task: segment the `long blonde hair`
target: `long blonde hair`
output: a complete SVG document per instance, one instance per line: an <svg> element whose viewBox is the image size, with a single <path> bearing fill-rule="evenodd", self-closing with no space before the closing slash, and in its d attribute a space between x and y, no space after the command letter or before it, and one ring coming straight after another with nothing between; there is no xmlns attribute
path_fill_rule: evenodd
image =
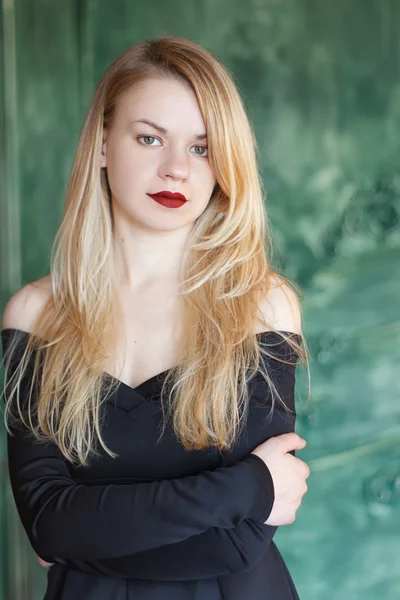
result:
<svg viewBox="0 0 400 600"><path fill-rule="evenodd" d="M54 440L66 460L86 465L97 440L111 457L117 456L104 443L101 433L101 405L121 382L115 377L105 386L104 359L116 346L114 322L119 310L115 293L113 220L110 190L106 171L100 165L103 129L111 125L120 99L130 87L149 77L175 77L190 84L196 95L206 127L210 160L217 182L207 208L193 225L182 266L180 291L182 303L181 361L167 373L162 393L165 422L170 417L177 437L186 449L202 449L210 445L228 450L237 438L245 419L248 396L246 380L259 369L270 387L273 402L283 403L260 355L275 356L260 345L254 332L257 319L272 331L259 312L259 302L270 290L272 246L261 178L258 170L256 141L239 93L229 72L206 50L189 40L174 36L164 36L133 46L116 59L105 72L95 91L79 142L67 191L64 213L51 253L52 294L36 321L7 386L5 420L9 434L11 419L20 419L39 441ZM282 336L303 363L308 353L283 331ZM17 338L4 356L7 374L18 342ZM20 384L29 368L30 376L21 406ZM295 288L294 284L275 272L275 277ZM12 415L12 400L15 395L18 414ZM164 392L169 386L170 392L164 406Z"/></svg>

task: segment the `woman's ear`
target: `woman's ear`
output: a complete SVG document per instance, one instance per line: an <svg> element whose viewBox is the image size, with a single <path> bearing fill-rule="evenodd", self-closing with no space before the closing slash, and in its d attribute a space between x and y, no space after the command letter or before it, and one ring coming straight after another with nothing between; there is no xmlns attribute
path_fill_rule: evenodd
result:
<svg viewBox="0 0 400 600"><path fill-rule="evenodd" d="M102 143L101 162L101 168L103 168L107 167L106 158L106 146L107 134L107 130L103 129Z"/></svg>

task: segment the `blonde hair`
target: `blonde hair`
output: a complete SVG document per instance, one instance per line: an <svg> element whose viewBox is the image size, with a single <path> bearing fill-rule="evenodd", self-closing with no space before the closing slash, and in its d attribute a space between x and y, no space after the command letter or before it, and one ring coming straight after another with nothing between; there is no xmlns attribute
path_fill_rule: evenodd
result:
<svg viewBox="0 0 400 600"><path fill-rule="evenodd" d="M113 377L107 384L103 367L107 352L116 349L114 321L119 312L115 293L113 219L107 172L100 167L103 129L111 126L120 99L132 86L149 77L174 77L189 84L194 91L206 126L210 162L217 182L207 207L193 225L182 265L180 292L182 303L181 361L168 372L162 388L164 423L170 418L177 437L186 449L202 449L210 445L229 449L239 434L245 419L248 396L246 380L259 370L271 389L272 405L283 402L260 355L275 357L255 337L255 322L260 320L272 331L259 312L259 300L270 290L272 245L256 154L256 141L239 93L229 72L206 50L189 40L174 36L164 36L135 45L126 51L109 66L95 91L79 142L67 192L63 219L55 238L51 256L52 293L36 322L8 385L13 384L7 396L5 417L7 430L11 433L7 420L20 418L38 440L54 440L66 460L86 465L91 454L96 454L95 439L111 457L117 456L104 443L101 433L101 405L121 382ZM281 336L303 362L308 353L289 335L282 331ZM30 374L24 402L29 410L24 413L18 389L28 367ZM7 372L18 340L7 351ZM17 398L18 416L11 413L13 395ZM297 288L284 277L274 272L275 278ZM164 392L169 386L170 391L165 405Z"/></svg>

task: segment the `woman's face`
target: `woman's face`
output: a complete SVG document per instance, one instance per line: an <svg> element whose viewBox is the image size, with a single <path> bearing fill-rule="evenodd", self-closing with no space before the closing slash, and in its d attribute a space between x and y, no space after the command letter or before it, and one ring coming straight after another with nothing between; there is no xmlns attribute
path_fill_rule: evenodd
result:
<svg viewBox="0 0 400 600"><path fill-rule="evenodd" d="M141 82L129 90L121 99L113 122L110 128L104 131L104 140L101 166L106 167L111 191L114 217L125 218L139 226L156 230L172 230L192 224L203 212L208 205L216 180L208 159L207 140L205 126L196 97L189 85L173 79L152 78ZM177 208L168 208L148 196L162 191L178 192L186 196L187 202Z"/></svg>

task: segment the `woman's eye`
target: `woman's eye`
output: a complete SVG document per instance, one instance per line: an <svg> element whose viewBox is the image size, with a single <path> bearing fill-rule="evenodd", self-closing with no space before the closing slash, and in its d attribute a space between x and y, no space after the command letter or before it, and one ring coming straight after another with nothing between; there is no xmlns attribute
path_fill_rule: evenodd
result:
<svg viewBox="0 0 400 600"><path fill-rule="evenodd" d="M206 152L204 152L200 153L194 152L200 156L204 157L208 156L208 147L206 146L194 146L194 148L200 149Z"/></svg>
<svg viewBox="0 0 400 600"><path fill-rule="evenodd" d="M138 140L157 140L158 142L161 140L159 140L155 137L151 135L140 135L138 138ZM143 144L146 146L154 146L154 144L149 144L146 142Z"/></svg>
<svg viewBox="0 0 400 600"><path fill-rule="evenodd" d="M141 140L139 139L150 140L156 140L158 139L152 136L139 136L138 139ZM144 145L152 146L154 144L149 144L145 142Z"/></svg>

